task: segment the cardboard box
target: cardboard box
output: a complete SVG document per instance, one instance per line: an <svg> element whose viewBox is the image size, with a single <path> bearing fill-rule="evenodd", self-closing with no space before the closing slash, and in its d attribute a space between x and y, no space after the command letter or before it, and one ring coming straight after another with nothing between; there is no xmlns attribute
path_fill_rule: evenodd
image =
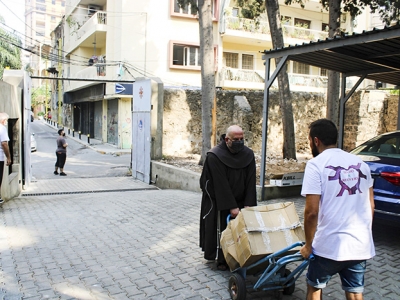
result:
<svg viewBox="0 0 400 300"><path fill-rule="evenodd" d="M233 271L240 267L237 256L236 251L236 247L233 238L231 230L231 223L233 222L229 222L226 229L222 232L221 237L221 247L223 250L224 256L227 263L230 268L231 271Z"/></svg>
<svg viewBox="0 0 400 300"><path fill-rule="evenodd" d="M294 173L276 174L272 175L270 179L270 185L283 186L287 186L302 185L304 174L304 172L292 172Z"/></svg>
<svg viewBox="0 0 400 300"><path fill-rule="evenodd" d="M305 236L297 213L293 202L287 202L283 203L279 203L242 209L236 219L232 220L229 225L232 237L235 244L235 252L232 245L225 243L225 247L224 251L238 262L241 267L246 267L256 262L267 255L281 250L299 241L305 241ZM291 253L299 251L299 247L292 249Z"/></svg>

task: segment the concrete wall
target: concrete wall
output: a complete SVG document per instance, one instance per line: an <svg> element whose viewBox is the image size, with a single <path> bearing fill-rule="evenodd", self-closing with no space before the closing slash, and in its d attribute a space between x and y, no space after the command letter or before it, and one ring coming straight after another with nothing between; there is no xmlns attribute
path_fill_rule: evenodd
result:
<svg viewBox="0 0 400 300"><path fill-rule="evenodd" d="M200 154L202 141L201 130L201 89L164 88L163 141L163 155L170 156L186 156L192 154ZM373 90L356 92L348 101L346 105L344 146L345 150L350 150L375 135L396 129L397 119L398 95L391 95L386 91ZM263 91L231 91L219 90L217 94L217 137L224 133L229 125L236 123L242 126L245 131L246 143L256 152L261 153L262 131ZM326 111L326 100L324 95L319 93L292 92L295 128L296 148L299 153L309 153L308 130L308 125L314 120L325 117ZM278 91L271 91L270 97L268 131L267 154L282 156L283 133Z"/></svg>
<svg viewBox="0 0 400 300"><path fill-rule="evenodd" d="M9 168L10 167L4 166L3 180L1 186L1 196L3 200L8 200L18 196L22 190L22 167L21 163L22 159L22 127L21 106L22 90L16 85L10 84L5 81L16 82L16 76L12 73L8 72L5 72L4 77L4 81L0 81L0 112L4 112L8 114L10 118L8 126L12 126L13 136L10 136L9 146L12 146L13 150L11 154L13 164L11 168L11 173L8 172ZM10 77L6 74L10 73ZM30 152L30 144L28 149Z"/></svg>

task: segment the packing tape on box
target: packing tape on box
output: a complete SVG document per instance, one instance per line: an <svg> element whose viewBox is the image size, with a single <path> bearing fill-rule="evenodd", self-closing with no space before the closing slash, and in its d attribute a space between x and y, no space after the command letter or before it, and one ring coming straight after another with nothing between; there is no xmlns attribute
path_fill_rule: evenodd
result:
<svg viewBox="0 0 400 300"><path fill-rule="evenodd" d="M280 226L274 227L269 227L265 226L261 213L262 212L256 211L254 211L255 216L258 223L258 227L247 227L247 231L250 232L255 231L262 232L266 232L285 231L294 229L301 226L301 223L298 221L293 223L289 225L286 225L285 218L281 217L280 215L281 224Z"/></svg>

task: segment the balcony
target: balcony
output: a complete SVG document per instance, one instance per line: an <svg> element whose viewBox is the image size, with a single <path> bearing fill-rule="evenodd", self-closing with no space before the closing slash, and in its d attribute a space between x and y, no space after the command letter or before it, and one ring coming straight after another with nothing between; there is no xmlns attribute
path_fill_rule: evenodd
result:
<svg viewBox="0 0 400 300"><path fill-rule="evenodd" d="M253 20L249 19L234 17L225 17L225 36L233 36L239 38L256 39L260 41L271 41L271 34L268 21L261 21L257 22ZM296 26L282 25L285 44L297 44L305 42L323 40L328 37L328 32L308 29L300 26Z"/></svg>
<svg viewBox="0 0 400 300"><path fill-rule="evenodd" d="M219 86L227 88L248 89L264 89L264 75L262 71L237 69L227 67L223 67L219 75ZM290 88L293 91L324 92L327 87L327 76L310 75L304 74L288 73ZM275 80L271 88L278 88L277 80Z"/></svg>
<svg viewBox="0 0 400 300"><path fill-rule="evenodd" d="M72 77L82 79L87 79L85 80L92 79L100 80L102 79L106 80L106 70L105 63L96 63L91 66L86 67L80 70L74 75L72 75ZM79 89L83 87L99 83L98 82L82 81L66 81L65 86L65 91L67 92Z"/></svg>
<svg viewBox="0 0 400 300"><path fill-rule="evenodd" d="M69 39L66 39L65 44L65 48L67 53L71 53L75 49L79 47L93 47L94 41L97 48L101 48L105 47L106 43L107 23L107 13L105 12L99 11L94 14L85 22L81 24L74 20L73 16L70 16L66 19L69 27Z"/></svg>

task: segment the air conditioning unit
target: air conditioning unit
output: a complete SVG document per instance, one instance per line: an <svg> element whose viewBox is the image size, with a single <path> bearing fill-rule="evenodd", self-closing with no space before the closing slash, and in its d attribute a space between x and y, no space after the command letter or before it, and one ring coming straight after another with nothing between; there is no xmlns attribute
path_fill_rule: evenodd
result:
<svg viewBox="0 0 400 300"><path fill-rule="evenodd" d="M97 11L103 10L101 9L103 8L97 5L88 5L88 15L90 16L94 15Z"/></svg>

